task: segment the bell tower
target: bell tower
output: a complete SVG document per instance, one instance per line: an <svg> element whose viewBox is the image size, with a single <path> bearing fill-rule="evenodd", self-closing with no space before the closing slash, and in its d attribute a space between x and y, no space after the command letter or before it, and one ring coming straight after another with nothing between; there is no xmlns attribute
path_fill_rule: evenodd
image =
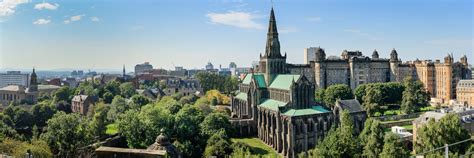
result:
<svg viewBox="0 0 474 158"><path fill-rule="evenodd" d="M269 86L277 74L281 74L286 73L286 54L282 57L280 50L280 43L278 38L278 34L275 17L273 7L271 10L269 23L267 35L266 45L264 55L260 54L260 61L259 66L260 72L264 74L266 82Z"/></svg>

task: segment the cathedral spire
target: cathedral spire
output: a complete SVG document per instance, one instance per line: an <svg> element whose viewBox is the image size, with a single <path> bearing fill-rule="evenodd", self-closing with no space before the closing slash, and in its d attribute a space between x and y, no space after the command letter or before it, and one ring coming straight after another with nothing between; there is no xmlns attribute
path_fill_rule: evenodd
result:
<svg viewBox="0 0 474 158"><path fill-rule="evenodd" d="M280 43L278 38L278 34L275 17L273 7L272 7L270 15L268 30L267 37L265 53L264 57L271 58L282 58L282 56L280 52Z"/></svg>

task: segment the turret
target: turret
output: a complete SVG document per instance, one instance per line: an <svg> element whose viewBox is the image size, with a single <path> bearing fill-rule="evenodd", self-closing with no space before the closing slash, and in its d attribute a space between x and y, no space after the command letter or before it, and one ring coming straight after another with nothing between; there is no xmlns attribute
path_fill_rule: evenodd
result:
<svg viewBox="0 0 474 158"><path fill-rule="evenodd" d="M398 62L398 55L397 51L393 48L390 55L390 62Z"/></svg>
<svg viewBox="0 0 474 158"><path fill-rule="evenodd" d="M461 64L465 65L463 66L468 66L468 62L467 57L466 55L463 55L460 59Z"/></svg>
<svg viewBox="0 0 474 158"><path fill-rule="evenodd" d="M316 47L315 56L315 62L322 62L326 59L326 55L324 49L323 49L319 47L317 49Z"/></svg>
<svg viewBox="0 0 474 158"><path fill-rule="evenodd" d="M447 64L452 64L453 63L453 59L452 54L448 54L444 59L444 63Z"/></svg>
<svg viewBox="0 0 474 158"><path fill-rule="evenodd" d="M378 59L379 58L379 54L378 54L377 50L374 50L373 54L372 55L373 60L374 59Z"/></svg>
<svg viewBox="0 0 474 158"><path fill-rule="evenodd" d="M37 76L35 72L35 68L34 67L30 77L29 92L34 92L38 90Z"/></svg>

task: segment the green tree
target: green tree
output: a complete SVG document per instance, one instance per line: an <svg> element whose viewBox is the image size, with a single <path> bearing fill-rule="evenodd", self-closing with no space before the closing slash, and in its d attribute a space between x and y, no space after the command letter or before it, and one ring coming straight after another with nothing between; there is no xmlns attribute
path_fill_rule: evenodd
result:
<svg viewBox="0 0 474 158"><path fill-rule="evenodd" d="M91 141L90 134L87 127L88 123L87 119L83 118L77 113L69 114L62 112L58 112L51 119L47 121L47 125L46 132L41 135L41 139L47 142L51 148L54 153L58 153L58 157L72 157L76 152L78 148L88 145Z"/></svg>
<svg viewBox="0 0 474 158"><path fill-rule="evenodd" d="M230 122L228 117L225 114L221 113L212 113L209 115L207 115L202 123L200 123L201 131L202 135L207 136L211 136L216 133L220 131L221 130L223 130L228 133L225 134L231 135L232 133L232 126Z"/></svg>
<svg viewBox="0 0 474 158"><path fill-rule="evenodd" d="M217 97L213 97L210 102L210 105L214 106L218 104L218 100Z"/></svg>
<svg viewBox="0 0 474 158"><path fill-rule="evenodd" d="M130 82L127 82L120 84L119 88L122 96L125 98L129 98L136 94L136 91L132 83Z"/></svg>
<svg viewBox="0 0 474 158"><path fill-rule="evenodd" d="M346 109L341 114L341 124L338 128L332 127L328 134L311 153L312 154L317 157L357 157L358 153L357 146L357 142L353 140L354 136L353 124L351 116Z"/></svg>
<svg viewBox="0 0 474 158"><path fill-rule="evenodd" d="M384 143L382 152L380 153L380 157L385 158L400 158L409 157L410 155L410 153L406 147L403 143L399 136L391 132L390 132L386 134L384 138Z"/></svg>
<svg viewBox="0 0 474 158"><path fill-rule="evenodd" d="M107 117L109 121L113 121L117 119L119 115L124 113L125 111L129 109L129 107L127 101L121 96L118 95L114 97L111 104L110 109L107 114Z"/></svg>
<svg viewBox="0 0 474 158"><path fill-rule="evenodd" d="M92 117L92 119L89 126L91 129L92 134L96 137L102 137L106 135L106 126L108 122L107 119L107 114L110 108L102 103L99 103L94 106L94 113Z"/></svg>
<svg viewBox="0 0 474 158"><path fill-rule="evenodd" d="M417 138L415 143L414 141L414 147L417 153L427 151L436 148L444 146L444 144L450 144L464 140L469 139L470 137L469 133L466 129L461 126L461 120L457 114L453 113L447 114L437 122L433 119L429 120L427 124L424 125L417 129ZM455 153L464 153L469 146L470 142L465 143L449 147L450 152ZM441 154L442 151L436 151L434 152Z"/></svg>
<svg viewBox="0 0 474 158"><path fill-rule="evenodd" d="M204 157L216 156L217 157L223 158L230 154L232 151L231 144L232 144L229 138L223 128L212 135L207 142L207 145L204 152Z"/></svg>
<svg viewBox="0 0 474 158"><path fill-rule="evenodd" d="M370 87L371 84L362 84L358 86L357 86L355 90L354 91L354 95L357 100L361 103L365 102L364 101L363 98L366 94L366 90L369 86Z"/></svg>
<svg viewBox="0 0 474 158"><path fill-rule="evenodd" d="M403 92L403 97L401 105L401 109L403 113L408 114L408 113L412 113L418 108L428 105L428 102L429 96L426 90L424 89L423 84L421 81L415 80L411 78L408 78L404 80L404 86L405 88Z"/></svg>
<svg viewBox="0 0 474 158"><path fill-rule="evenodd" d="M380 89L374 86L372 86L366 88L367 92L365 96L363 98L364 101L363 104L362 104L368 115L371 116L378 110L379 105L382 101L383 98L382 93Z"/></svg>
<svg viewBox="0 0 474 158"><path fill-rule="evenodd" d="M108 92L112 93L114 95L112 96L119 95L121 94L120 87L120 83L116 81L112 80L112 81L107 82L104 87L105 91Z"/></svg>
<svg viewBox="0 0 474 158"><path fill-rule="evenodd" d="M327 88L324 93L324 97L323 100L326 105L332 108L333 108L334 105L337 99L349 99L353 98L353 96L351 88L349 86L342 84L338 84L336 85L332 85Z"/></svg>
<svg viewBox="0 0 474 158"><path fill-rule="evenodd" d="M35 104L30 110L31 113L33 118L34 124L35 125L39 127L43 127L47 125L46 124L47 120L48 120L53 117L53 116L57 111L56 107L49 105L39 104Z"/></svg>
<svg viewBox="0 0 474 158"><path fill-rule="evenodd" d="M158 130L154 130L152 127L150 122L146 122L142 115L140 115L140 112L135 110L128 110L122 115L121 116L118 122L118 129L119 133L126 138L127 143L130 148L144 148L148 146L154 142L154 138L151 136L144 134L147 133L151 133L149 132L154 131L158 132Z"/></svg>
<svg viewBox="0 0 474 158"><path fill-rule="evenodd" d="M324 103L324 100L323 100L325 93L324 95L325 89L321 88L319 89L315 92L315 97L316 101L320 103Z"/></svg>
<svg viewBox="0 0 474 158"><path fill-rule="evenodd" d="M136 94L131 97L131 102L130 107L137 109L138 109L143 106L151 102L150 101L150 100L144 96Z"/></svg>
<svg viewBox="0 0 474 158"><path fill-rule="evenodd" d="M14 157L25 157L25 153L29 152L31 155L31 157L53 157L53 155L51 151L46 142L38 140L32 140L31 143L25 142L20 141L12 139L7 139L5 140L0 142L0 152L5 153Z"/></svg>
<svg viewBox="0 0 474 158"><path fill-rule="evenodd" d="M155 104L155 106L162 107L165 109L167 109L171 114L175 114L184 106L181 104L172 97L166 96L160 100L160 101Z"/></svg>
<svg viewBox="0 0 474 158"><path fill-rule="evenodd" d="M375 158L379 156L379 154L382 150L384 138L384 132L380 122L381 121L370 119L366 120L364 129L359 136L359 137L361 141L360 141L363 147L363 156L366 157L371 158Z"/></svg>
<svg viewBox="0 0 474 158"><path fill-rule="evenodd" d="M189 149L185 149L191 152L188 153L183 153L185 157L200 157L203 152L206 143L206 139L201 136L200 133L201 130L199 125L204 119L204 115L200 109L192 106L186 106L180 110L175 116L174 127L174 131L178 141L183 142L190 141L193 146Z"/></svg>
<svg viewBox="0 0 474 158"><path fill-rule="evenodd" d="M54 92L53 97L56 102L61 101L63 101L70 102L72 98L73 94L73 89L71 89L67 86L63 86L65 87L62 87Z"/></svg>
<svg viewBox="0 0 474 158"><path fill-rule="evenodd" d="M105 93L104 93L103 97L103 101L106 103L111 103L114 97L114 96L111 92L107 92Z"/></svg>

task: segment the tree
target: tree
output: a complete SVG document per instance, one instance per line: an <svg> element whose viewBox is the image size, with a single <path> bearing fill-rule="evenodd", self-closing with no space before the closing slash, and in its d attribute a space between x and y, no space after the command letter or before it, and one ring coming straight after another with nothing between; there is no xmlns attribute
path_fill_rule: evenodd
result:
<svg viewBox="0 0 474 158"><path fill-rule="evenodd" d="M105 94L104 92L103 99L105 103L111 103L114 97L114 95L110 92L106 92Z"/></svg>
<svg viewBox="0 0 474 158"><path fill-rule="evenodd" d="M369 118L369 119L366 120L364 129L361 133L359 137L361 141L361 143L363 147L363 156L366 157L371 158L375 158L379 156L379 154L382 150L384 138L384 132L380 121Z"/></svg>
<svg viewBox="0 0 474 158"><path fill-rule="evenodd" d="M47 121L47 125L46 132L41 135L41 139L47 142L51 148L54 153L58 153L58 157L72 157L76 152L78 148L88 145L91 141L90 134L87 127L88 123L87 119L82 118L78 113L67 114L63 112L58 112L51 119Z"/></svg>
<svg viewBox="0 0 474 158"><path fill-rule="evenodd" d="M133 108L137 109L149 103L150 101L149 99L144 96L136 94L131 97L131 105L129 105Z"/></svg>
<svg viewBox="0 0 474 158"><path fill-rule="evenodd" d="M33 118L34 124L35 125L42 128L42 127L46 126L46 124L47 120L48 120L53 117L53 116L57 111L58 110L54 107L50 105L36 104L30 110L31 113Z"/></svg>
<svg viewBox="0 0 474 158"><path fill-rule="evenodd" d="M366 87L367 92L365 96L363 98L364 101L362 105L363 105L364 108L369 116L372 116L375 111L377 111L378 108L380 103L381 103L383 98L381 90L375 87L376 86Z"/></svg>
<svg viewBox="0 0 474 158"><path fill-rule="evenodd" d="M220 130L224 130L228 135L232 134L232 126L230 122L228 117L222 113L212 113L209 115L207 115L202 123L200 123L201 131L202 135L207 136L211 136L216 133L220 131Z"/></svg>
<svg viewBox="0 0 474 158"><path fill-rule="evenodd" d="M328 134L311 153L312 154L317 157L357 157L357 153L358 154L356 141L353 140L354 135L353 124L352 118L347 110L344 110L341 114L341 124L338 128L332 127Z"/></svg>
<svg viewBox="0 0 474 158"><path fill-rule="evenodd" d="M410 155L409 151L408 150L401 140L399 136L391 132L390 132L386 134L385 133L383 149L381 153L380 152L380 157L387 158L400 158L409 157Z"/></svg>
<svg viewBox="0 0 474 158"><path fill-rule="evenodd" d="M238 83L239 83L236 77L228 76L221 75L207 72L198 72L200 73L196 74L196 78L199 80L200 84L204 91L208 91L214 89L225 93L226 94L230 94L230 92L235 91L238 87Z"/></svg>
<svg viewBox="0 0 474 158"><path fill-rule="evenodd" d="M112 96L119 95L121 94L120 87L120 83L116 81L112 80L112 81L107 82L104 87L105 91L108 92L112 93L114 95Z"/></svg>
<svg viewBox="0 0 474 158"><path fill-rule="evenodd" d="M119 115L124 113L125 111L129 109L129 107L126 100L121 96L118 95L114 97L111 104L110 109L107 114L107 117L109 121L113 121L117 119Z"/></svg>
<svg viewBox="0 0 474 158"><path fill-rule="evenodd" d="M63 101L70 102L72 98L73 92L74 91L67 86L63 86L65 87L62 87L54 92L53 97L56 102L61 101Z"/></svg>
<svg viewBox="0 0 474 158"><path fill-rule="evenodd" d="M363 103L364 102L363 97L366 96L366 89L372 85L370 84L362 84L358 86L357 86L355 90L354 91L354 95L357 100L361 103Z"/></svg>
<svg viewBox="0 0 474 158"><path fill-rule="evenodd" d="M172 97L166 96L160 100L160 101L155 104L155 106L162 107L165 109L167 109L171 114L175 114L184 106L181 104Z"/></svg>
<svg viewBox="0 0 474 158"><path fill-rule="evenodd" d="M319 89L315 92L315 95L316 101L320 103L324 103L324 102L323 98L324 100L324 95L325 89L321 88Z"/></svg>
<svg viewBox="0 0 474 158"><path fill-rule="evenodd" d="M232 151L231 144L232 144L226 133L223 129L222 129L212 135L207 142L207 145L204 152L204 157L207 157L214 156L223 158L230 154Z"/></svg>
<svg viewBox="0 0 474 158"><path fill-rule="evenodd" d="M120 84L119 88L122 96L125 98L129 98L136 94L136 91L132 83L130 82L127 82Z"/></svg>
<svg viewBox="0 0 474 158"><path fill-rule="evenodd" d="M175 116L174 127L175 136L179 142L183 142L190 141L192 145L191 149L186 149L190 153L183 153L185 157L200 157L203 152L206 143L206 139L201 136L200 133L201 130L199 125L204 119L204 115L200 109L192 106L186 106L180 110Z"/></svg>
<svg viewBox="0 0 474 158"><path fill-rule="evenodd" d="M408 78L404 80L404 85L405 89L403 92L403 97L401 105L401 109L403 113L407 114L409 113L413 113L416 109L417 108L428 105L428 102L429 96L427 92L424 88L422 82L417 80L413 80L412 78Z"/></svg>
<svg viewBox="0 0 474 158"><path fill-rule="evenodd" d="M183 105L186 104L191 104L196 101L197 97L193 95L190 95L182 97L179 99L179 103Z"/></svg>
<svg viewBox="0 0 474 158"><path fill-rule="evenodd" d="M31 157L53 157L53 155L51 151L46 142L38 140L32 140L31 143L25 142L20 141L12 139L6 139L6 140L0 142L0 150L1 152L14 157L25 157L25 153L29 152L31 155Z"/></svg>
<svg viewBox="0 0 474 158"><path fill-rule="evenodd" d="M215 98L214 96L211 100L210 104L213 106L217 105L218 103L216 96Z"/></svg>
<svg viewBox="0 0 474 158"><path fill-rule="evenodd" d="M324 99L323 97L324 104L325 104L330 107L333 108L334 105L337 99L349 99L353 98L353 96L351 88L349 86L342 84L338 84L336 85L332 85L327 88L324 93Z"/></svg>
<svg viewBox="0 0 474 158"><path fill-rule="evenodd" d="M89 127L91 130L92 134L96 137L102 137L106 135L106 126L108 122L107 119L107 114L110 108L102 103L99 103L94 106L94 113L92 117L92 121L90 123Z"/></svg>

